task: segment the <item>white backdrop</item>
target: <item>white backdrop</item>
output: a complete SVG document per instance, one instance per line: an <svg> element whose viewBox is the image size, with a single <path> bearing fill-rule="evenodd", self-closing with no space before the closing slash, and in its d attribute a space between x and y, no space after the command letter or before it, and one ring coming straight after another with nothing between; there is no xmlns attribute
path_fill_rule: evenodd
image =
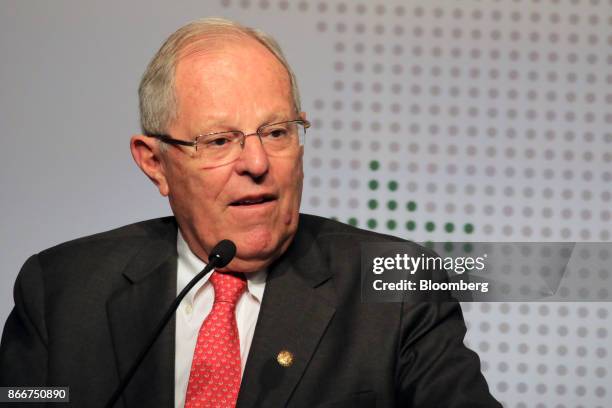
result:
<svg viewBox="0 0 612 408"><path fill-rule="evenodd" d="M303 210L416 241L610 241L610 163L612 159L612 0L430 1L239 1L131 2L34 1L0 0L0 50L1 226L0 321L4 322L12 306L12 285L22 263L31 254L63 241L137 221L169 214L169 207L132 162L128 147L129 135L138 131L137 84L145 66L165 37L185 22L203 16L224 16L268 31L279 40L297 74L305 109L315 125L307 137ZM611 407L610 303L488 303L463 305L470 328L466 342L479 353L493 393L509 407ZM602 270L599 278L608 279L609 271Z"/></svg>

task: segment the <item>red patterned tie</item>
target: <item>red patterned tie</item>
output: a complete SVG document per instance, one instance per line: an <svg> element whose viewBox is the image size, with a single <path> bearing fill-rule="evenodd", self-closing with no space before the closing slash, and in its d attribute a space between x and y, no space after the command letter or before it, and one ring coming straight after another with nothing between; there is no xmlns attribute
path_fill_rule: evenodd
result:
<svg viewBox="0 0 612 408"><path fill-rule="evenodd" d="M192 363L185 401L185 408L205 407L216 408L235 407L241 380L240 344L235 316L235 310L237 302L246 288L246 282L243 275L220 273L214 271L210 278L215 294L213 307L200 328Z"/></svg>

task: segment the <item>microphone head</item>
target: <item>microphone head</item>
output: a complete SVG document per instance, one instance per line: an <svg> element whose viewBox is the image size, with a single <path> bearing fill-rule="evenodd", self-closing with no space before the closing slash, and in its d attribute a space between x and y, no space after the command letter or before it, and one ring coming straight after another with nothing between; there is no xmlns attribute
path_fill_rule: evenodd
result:
<svg viewBox="0 0 612 408"><path fill-rule="evenodd" d="M213 264L215 268L221 268L227 266L234 257L236 253L236 247L234 243L230 240L225 239L221 241L214 247L209 256L209 264Z"/></svg>

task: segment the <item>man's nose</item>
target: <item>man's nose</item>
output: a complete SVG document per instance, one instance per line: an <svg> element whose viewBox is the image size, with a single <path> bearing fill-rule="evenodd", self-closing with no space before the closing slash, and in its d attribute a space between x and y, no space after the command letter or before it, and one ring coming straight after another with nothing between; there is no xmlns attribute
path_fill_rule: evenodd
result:
<svg viewBox="0 0 612 408"><path fill-rule="evenodd" d="M268 172L269 168L269 159L261 140L257 133L245 135L241 154L236 164L237 171L241 174L249 174L255 178L260 177Z"/></svg>

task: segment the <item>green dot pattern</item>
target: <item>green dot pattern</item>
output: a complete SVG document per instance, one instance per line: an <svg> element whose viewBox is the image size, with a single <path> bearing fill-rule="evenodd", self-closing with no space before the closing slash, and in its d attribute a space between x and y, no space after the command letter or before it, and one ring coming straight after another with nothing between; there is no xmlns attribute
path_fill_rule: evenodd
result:
<svg viewBox="0 0 612 408"><path fill-rule="evenodd" d="M399 205L397 199L387 199L385 203L386 196L367 199L367 205L369 210L376 210L385 205L387 210L394 211L398 209ZM406 231L418 231L418 226L416 220L403 220L399 219L389 219L383 224L388 230L395 231L403 221ZM462 228L451 221L444 222L439 225L440 229L449 234L451 234ZM368 187L370 191L380 191L381 183L378 179L373 178L368 181ZM425 232L432 233L436 230L436 223L432 221L428 221L421 225ZM391 180L386 183L387 190L391 193L398 191L399 187L399 182L395 180ZM413 200L405 201L405 207L408 212L416 212L418 207L417 202ZM378 227L378 221L374 218L368 218L365 222L364 228L375 229ZM377 160L371 160L368 164L370 171L378 171L382 164ZM471 223L465 223L463 226L463 231L468 234L472 234L475 226ZM347 223L352 226L358 226L359 222L357 218L353 216L347 219ZM444 245L447 251L453 251L453 244L447 241ZM464 244L463 248L465 252L470 252L473 247L469 244ZM332 219L337 219L337 217L332 217Z"/></svg>

